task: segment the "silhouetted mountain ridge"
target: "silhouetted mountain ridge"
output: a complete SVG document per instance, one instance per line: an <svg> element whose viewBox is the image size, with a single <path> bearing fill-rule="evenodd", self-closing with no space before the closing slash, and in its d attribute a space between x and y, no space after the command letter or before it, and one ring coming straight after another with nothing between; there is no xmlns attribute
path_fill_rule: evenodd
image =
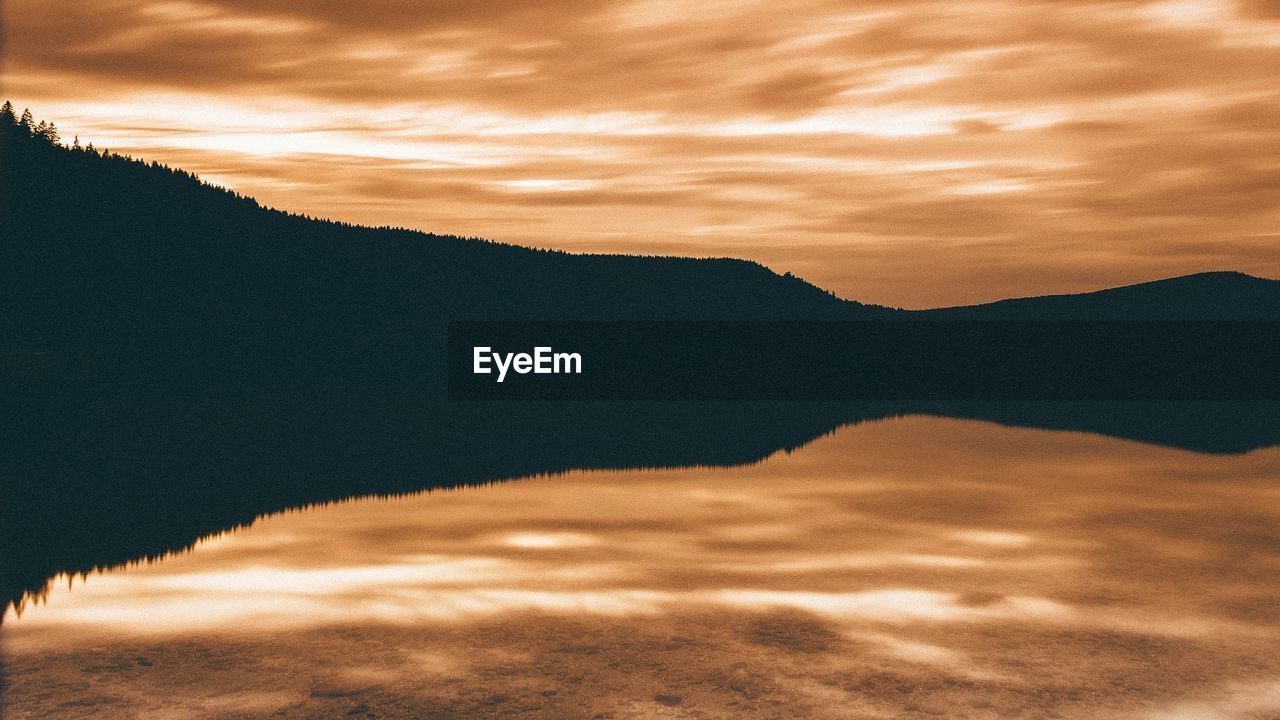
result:
<svg viewBox="0 0 1280 720"><path fill-rule="evenodd" d="M1148 321L1179 320L1274 320L1280 318L1280 281L1261 278L1234 271L1212 271L1152 281L1086 293L1008 299L986 304L935 309L921 312L930 317L948 319L1032 320L1125 320Z"/></svg>
<svg viewBox="0 0 1280 720"><path fill-rule="evenodd" d="M438 387L445 325L450 319L733 319L842 318L891 312L840 299L802 280L744 260L570 254L391 228L370 228L308 218L261 207L254 200L201 182L192 174L84 148L65 148L9 116L0 120L3 256L0 268L0 333L6 349L36 348L92 367L96 374L166 385L215 385L230 379L273 386Z"/></svg>
<svg viewBox="0 0 1280 720"><path fill-rule="evenodd" d="M388 227L370 228L294 215L261 206L252 199L202 182L193 174L86 148L60 146L52 126L32 127L0 112L0 196L5 204L0 215L0 378L26 363L45 363L63 384L69 372L132 390L247 387L272 393L322 389L358 395L378 391L437 398L444 381L445 328L450 320L773 320L1280 319L1280 282L1227 273L1209 273L1078 295L1018 299L968 307L909 312L844 300L801 279L746 260L562 253Z"/></svg>

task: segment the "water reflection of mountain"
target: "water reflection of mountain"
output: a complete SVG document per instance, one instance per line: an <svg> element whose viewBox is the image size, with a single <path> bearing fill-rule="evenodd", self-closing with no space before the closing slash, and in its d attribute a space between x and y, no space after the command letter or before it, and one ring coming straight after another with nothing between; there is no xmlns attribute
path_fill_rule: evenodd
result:
<svg viewBox="0 0 1280 720"><path fill-rule="evenodd" d="M979 419L1010 425L1093 432L1208 453L1236 453L1280 443L1280 408L1271 403L884 403L868 404L764 403L534 404L327 405L211 404L184 407L103 403L91 407L44 402L25 411L4 414L5 498L0 514L5 552L0 590L12 602L40 589L54 574L82 572L183 550L201 536L238 527L266 513L357 496L404 493L572 470L749 464L780 450L791 450L844 425L912 413Z"/></svg>

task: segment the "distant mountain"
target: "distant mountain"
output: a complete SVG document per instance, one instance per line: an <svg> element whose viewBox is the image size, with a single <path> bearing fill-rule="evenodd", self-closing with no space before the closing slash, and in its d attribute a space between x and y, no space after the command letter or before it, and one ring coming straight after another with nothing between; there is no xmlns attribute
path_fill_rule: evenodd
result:
<svg viewBox="0 0 1280 720"><path fill-rule="evenodd" d="M1028 320L1135 320L1152 321L1175 320L1280 320L1280 281L1260 278L1237 272L1206 272L1086 293L1009 299L986 304L918 311L919 316L941 319Z"/></svg>

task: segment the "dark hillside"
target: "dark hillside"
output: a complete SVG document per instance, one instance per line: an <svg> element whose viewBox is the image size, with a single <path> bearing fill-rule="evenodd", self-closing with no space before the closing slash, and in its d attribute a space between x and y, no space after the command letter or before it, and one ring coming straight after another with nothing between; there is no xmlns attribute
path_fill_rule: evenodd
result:
<svg viewBox="0 0 1280 720"><path fill-rule="evenodd" d="M920 311L917 315L940 319L1027 320L1128 320L1132 321L1213 320L1251 321L1280 319L1280 281L1260 278L1237 272L1206 272L1086 293L1010 299L987 304Z"/></svg>
<svg viewBox="0 0 1280 720"><path fill-rule="evenodd" d="M262 207L253 200L205 183L188 173L94 150L59 146L48 132L19 124L9 112L0 120L3 256L1 333L6 352L39 351L65 364L92 366L96 376L149 377L160 385L244 382L254 385L337 383L347 386L434 387L445 322L451 319L732 319L835 318L880 315L890 311L842 300L800 279L742 260L566 254L392 228L369 228L307 218Z"/></svg>

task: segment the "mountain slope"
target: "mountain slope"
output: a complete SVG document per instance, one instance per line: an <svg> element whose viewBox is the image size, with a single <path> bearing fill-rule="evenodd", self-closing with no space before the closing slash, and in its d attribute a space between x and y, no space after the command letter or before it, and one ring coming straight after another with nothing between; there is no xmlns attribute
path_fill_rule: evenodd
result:
<svg viewBox="0 0 1280 720"><path fill-rule="evenodd" d="M1280 319L1280 281L1260 278L1237 272L1206 272L1086 293L1009 299L981 305L946 308L915 312L919 316L940 319L1026 320L1273 320Z"/></svg>
<svg viewBox="0 0 1280 720"><path fill-rule="evenodd" d="M7 350L33 348L75 358L88 353L97 372L191 384L231 378L306 385L323 380L344 384L438 384L445 326L451 319L683 319L838 318L882 315L891 311L846 301L790 275L781 276L756 263L739 260L566 254L399 229L359 227L286 214L200 181L190 174L117 156L62 147L16 123L10 115L0 122L0 187L5 204L0 215L0 335Z"/></svg>
<svg viewBox="0 0 1280 720"><path fill-rule="evenodd" d="M284 290L294 294L332 296L353 293L352 303L372 302L368 292L390 292L439 304L431 309L463 312L469 317L781 317L843 314L861 307L789 275L781 276L756 263L742 260L568 254L391 228L367 228L297 216L261 207L253 200L203 183L190 174L117 156L59 147L10 124L3 131L6 195L13 202L4 219L12 234L4 249L29 263L26 268L98 293L137 293L131 300L146 299L146 285L184 281L192 293L234 292L233 284L264 291L264 301Z"/></svg>

